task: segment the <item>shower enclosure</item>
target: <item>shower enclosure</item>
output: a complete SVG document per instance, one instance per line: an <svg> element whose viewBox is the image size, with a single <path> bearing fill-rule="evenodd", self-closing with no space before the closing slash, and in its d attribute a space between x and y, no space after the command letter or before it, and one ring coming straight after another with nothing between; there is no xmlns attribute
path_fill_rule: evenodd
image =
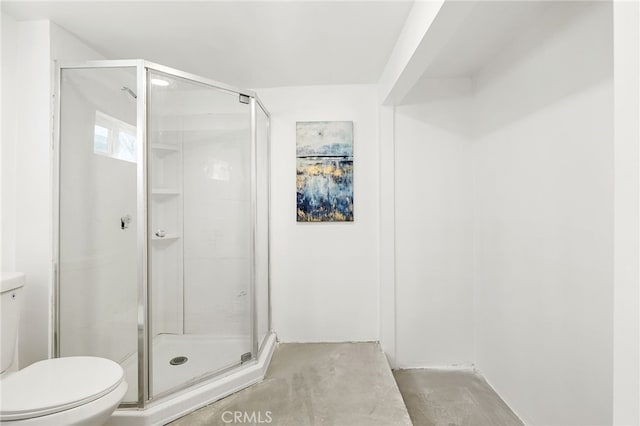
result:
<svg viewBox="0 0 640 426"><path fill-rule="evenodd" d="M112 359L122 364L129 389L122 406L142 408L193 387L245 369L258 362L270 340L269 279L269 114L254 93L142 60L103 61L58 68L58 135L55 149L56 191L55 304L54 352L56 356L90 355Z"/></svg>

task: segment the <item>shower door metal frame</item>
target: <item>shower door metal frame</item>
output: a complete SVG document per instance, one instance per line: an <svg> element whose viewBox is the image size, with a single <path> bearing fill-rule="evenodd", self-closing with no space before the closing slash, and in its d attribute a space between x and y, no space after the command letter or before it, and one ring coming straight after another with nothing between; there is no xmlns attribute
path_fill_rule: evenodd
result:
<svg viewBox="0 0 640 426"><path fill-rule="evenodd" d="M59 234L60 222L60 147L61 87L62 69L73 69L136 68L137 91L136 108L136 137L138 141L136 172L137 198L137 265L137 349L138 401L120 404L120 408L144 408L156 400L186 389L215 377L256 362L272 329L270 246L267 247L267 263L268 267L267 286L268 307L267 334L263 342L258 342L257 327L256 254L257 204L256 200L257 188L257 106L265 113L267 120L267 155L270 159L270 126L271 116L254 91L241 89L210 79L144 60L106 60L102 61L90 61L78 64L55 64L53 77L54 85L54 115L52 127L53 204L53 296L51 353L55 357L60 357L60 275L59 264L60 242ZM149 169L148 165L149 149L147 137L148 117L148 92L149 88L148 73L152 70L206 85L218 90L240 95L245 95L250 98L251 144L251 226L250 234L252 250L250 255L251 329L252 360L219 370L215 370L195 380L191 380L156 397L150 398L151 379L150 340L149 326L151 317L150 288L150 264L148 256L149 239L151 222L149 217L150 199L148 195ZM271 199L270 170L267 170L269 192L267 209L268 215L268 241L270 241Z"/></svg>
<svg viewBox="0 0 640 426"><path fill-rule="evenodd" d="M54 132L53 157L54 192L53 199L54 228L53 255L54 288L52 332L54 337L52 352L54 357L60 357L60 271L59 264L60 242L59 234L60 224L60 177L61 87L62 71L66 69L136 68L136 138L138 142L136 169L136 214L137 232L136 241L137 273L137 351L138 399L136 403L128 402L122 403L120 407L134 407L143 408L148 397L148 334L146 316L148 310L147 297L147 225L147 172L146 107L146 83L145 60L106 60L104 61L91 61L79 64L55 64L55 80L56 124Z"/></svg>
<svg viewBox="0 0 640 426"><path fill-rule="evenodd" d="M258 129L257 120L258 108L265 114L267 135L266 140L267 170L266 170L268 194L267 195L267 291L267 331L262 342L257 342L257 317L254 325L256 332L256 356L259 358L269 335L273 332L272 327L271 288L271 251L270 247L271 237L271 170L270 166L271 150L271 115L257 95L253 98L255 101L255 107L253 113L252 123L255 128L255 132L252 132L253 142L253 150L257 159ZM257 222L257 207L256 205L254 227L254 231L258 229ZM257 175L254 184L257 189ZM254 298L257 307L257 293ZM257 269L254 263L254 270Z"/></svg>

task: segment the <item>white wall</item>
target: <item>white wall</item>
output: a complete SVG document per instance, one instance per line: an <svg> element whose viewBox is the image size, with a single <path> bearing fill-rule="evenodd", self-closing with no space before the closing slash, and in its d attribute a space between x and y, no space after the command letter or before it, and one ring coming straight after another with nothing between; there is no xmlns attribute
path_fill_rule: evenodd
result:
<svg viewBox="0 0 640 426"><path fill-rule="evenodd" d="M560 425L610 424L612 420L613 240L613 147L612 22L611 3L575 3L553 8L498 55L477 75L474 111L475 139L473 146L474 190L474 233L477 364L490 383L527 424Z"/></svg>
<svg viewBox="0 0 640 426"><path fill-rule="evenodd" d="M1 31L2 36L1 45L2 64L1 73L1 97L2 101L0 119L0 126L2 130L2 142L0 146L1 180L0 210L2 214L0 228L0 270L5 271L15 270L16 212L15 208L16 196L16 169L15 171L17 132L17 109L15 105L17 98L17 86L18 70L16 66L18 55L18 45L17 41L18 35L17 22L11 17L2 12Z"/></svg>
<svg viewBox="0 0 640 426"><path fill-rule="evenodd" d="M51 222L50 111L50 26L48 20L18 23L18 60L16 64L19 74L16 82L18 90L14 104L17 108L16 156L15 169L16 195L14 207L16 213L15 269L26 274L26 284L21 314L19 347L20 365L24 366L48 356L51 273Z"/></svg>
<svg viewBox="0 0 640 426"><path fill-rule="evenodd" d="M271 274L273 325L281 341L365 341L378 339L378 170L378 114L376 85L295 87L258 90L258 94L271 114ZM321 121L345 120L354 122L354 223L296 223L295 172L295 121Z"/></svg>
<svg viewBox="0 0 640 426"><path fill-rule="evenodd" d="M526 424L610 424L613 418L614 171L612 3L567 2L550 5L535 24L517 33L490 61L473 75L473 88L464 92L453 79L421 80L406 98L411 105L395 106L395 254L395 322L396 362L398 367L447 365L473 362ZM638 350L629 336L633 328L620 324L617 330L627 337L619 337L619 358L630 360L621 350ZM636 363L628 362L617 368L619 393L635 382L621 378L626 374L637 374ZM618 146L626 148L625 173L633 173L637 152L630 141L622 138ZM621 394L620 417L634 415L628 398ZM630 216L623 206L634 209L637 194L618 203L619 213ZM631 299L638 295L620 279L617 287ZM625 303L626 315L618 315L619 321L633 317L633 304ZM633 255L632 239L620 238L620 245ZM620 91L630 87L621 82ZM628 233L634 226L622 227Z"/></svg>
<svg viewBox="0 0 640 426"><path fill-rule="evenodd" d="M448 91L418 104L396 106L395 131L396 184L395 189L396 301L396 366L400 368L470 364L474 362L473 341L472 222L471 190L470 109L471 82L467 78L452 83L437 82L438 87L447 86Z"/></svg>
<svg viewBox="0 0 640 426"><path fill-rule="evenodd" d="M100 57L68 33L47 21L33 21L17 22L3 12L2 41L3 87L12 86L2 93L3 111L3 131L2 135L3 163L2 219L3 233L2 267L26 272L27 282L21 320L20 347L20 365L25 366L48 356L50 345L50 305L52 277L51 259L52 255L51 163L50 158L52 114L52 59L78 60Z"/></svg>

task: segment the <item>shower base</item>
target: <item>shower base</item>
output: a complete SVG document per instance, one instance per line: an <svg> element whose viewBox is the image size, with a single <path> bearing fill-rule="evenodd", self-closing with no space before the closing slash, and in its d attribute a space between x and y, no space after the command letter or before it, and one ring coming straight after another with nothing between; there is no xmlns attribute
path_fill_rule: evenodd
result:
<svg viewBox="0 0 640 426"><path fill-rule="evenodd" d="M265 374L276 345L276 335L272 333L265 338L264 346L257 360L249 361L210 379L196 383L189 388L172 393L153 401L143 409L118 409L106 425L133 426L142 426L161 425L262 380ZM241 354L249 347L247 340L223 338L204 335L178 335L162 334L153 339L153 346L154 359L152 388L155 395L161 394L214 371L238 364ZM121 363L128 383L137 383L136 367L137 354L133 354ZM171 365L169 361L178 356L188 357L188 361L180 365ZM133 401L138 398L134 391L129 390L124 401Z"/></svg>
<svg viewBox="0 0 640 426"><path fill-rule="evenodd" d="M153 339L152 348L152 364L151 395L159 395L174 388L182 386L189 381L236 364L240 361L240 355L250 350L251 346L249 338L223 338L218 336L204 335L190 335L160 334ZM134 353L121 363L128 384L137 384L137 353ZM130 386L123 401L137 401L137 396L136 386ZM171 360L178 357L186 357L187 361L179 365L172 365Z"/></svg>

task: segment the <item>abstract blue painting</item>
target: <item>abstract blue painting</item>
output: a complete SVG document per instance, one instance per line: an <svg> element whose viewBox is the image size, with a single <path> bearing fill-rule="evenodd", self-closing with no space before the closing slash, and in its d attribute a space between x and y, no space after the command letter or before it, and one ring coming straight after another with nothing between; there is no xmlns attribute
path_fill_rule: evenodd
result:
<svg viewBox="0 0 640 426"><path fill-rule="evenodd" d="M353 122L349 121L325 122L296 122L297 204L297 222L353 222Z"/></svg>

